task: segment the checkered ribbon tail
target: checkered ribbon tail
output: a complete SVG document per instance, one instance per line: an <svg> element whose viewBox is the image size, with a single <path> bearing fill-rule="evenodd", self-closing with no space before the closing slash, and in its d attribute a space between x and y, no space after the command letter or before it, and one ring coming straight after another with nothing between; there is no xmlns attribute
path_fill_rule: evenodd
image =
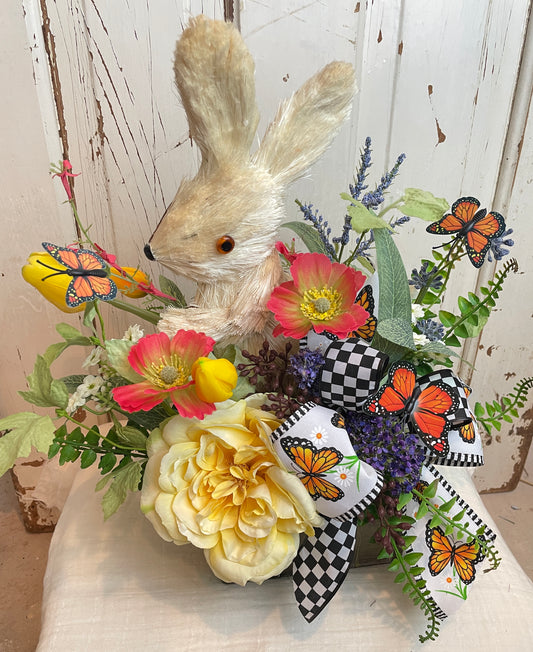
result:
<svg viewBox="0 0 533 652"><path fill-rule="evenodd" d="M342 584L350 567L355 552L356 532L356 526L354 522L342 522L336 519L331 519L324 529L315 528L315 535L306 539L293 562L293 581L295 596L300 612L309 623L314 620L328 604Z"/></svg>
<svg viewBox="0 0 533 652"><path fill-rule="evenodd" d="M371 394L377 390L388 361L388 356L360 341L355 339L333 341L325 352L325 363L319 378L319 389L321 397L325 404L338 406L351 410L360 409Z"/></svg>

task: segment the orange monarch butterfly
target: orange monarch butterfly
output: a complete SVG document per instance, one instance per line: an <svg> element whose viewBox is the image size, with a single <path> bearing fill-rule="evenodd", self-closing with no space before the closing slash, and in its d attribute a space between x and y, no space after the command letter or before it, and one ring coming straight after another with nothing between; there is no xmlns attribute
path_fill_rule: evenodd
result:
<svg viewBox="0 0 533 652"><path fill-rule="evenodd" d="M451 213L444 215L440 220L429 225L426 230L427 232L440 235L453 235L465 238L466 250L472 264L478 269L483 263L486 254L490 248L492 239L502 235L505 229L505 222L502 215L494 211L487 213L486 209L479 210L480 202L472 197L464 197L459 199L452 205Z"/></svg>
<svg viewBox="0 0 533 652"><path fill-rule="evenodd" d="M375 308L372 286L370 285L365 285L360 291L357 296L355 302L363 308L369 313L369 316L364 324L357 329L348 333L345 339L354 338L358 338L359 337L367 341L372 340L376 331L377 323L377 319L373 313ZM338 341L339 337L324 330L323 334L330 339L334 341Z"/></svg>
<svg viewBox="0 0 533 652"><path fill-rule="evenodd" d="M429 522L426 528L426 543L430 550L430 554L428 567L432 576L438 575L449 563L453 565L461 580L465 585L470 584L475 578L475 564L481 561L484 557L478 544L473 542L469 543L452 543L439 526L430 529Z"/></svg>
<svg viewBox="0 0 533 652"><path fill-rule="evenodd" d="M404 414L426 445L441 455L447 455L449 447L447 434L450 428L450 422L446 419L447 415L457 409L458 401L456 395L450 392L451 388L440 381L433 382L421 390L416 383L415 367L410 363L406 362L397 362L390 367L388 380L380 390L366 402L363 408L368 414Z"/></svg>
<svg viewBox="0 0 533 652"><path fill-rule="evenodd" d="M58 270L39 261L43 265L55 272L43 278L43 281L52 276L66 274L73 277L67 289L65 301L68 307L75 307L84 302L91 301L98 299L109 301L115 298L117 293L117 287L113 281L107 277L107 271L105 262L99 255L91 251L83 249L75 250L54 245L43 241L42 245L52 257L68 269Z"/></svg>
<svg viewBox="0 0 533 652"><path fill-rule="evenodd" d="M333 468L343 459L343 455L336 448L323 448L319 450L308 440L297 438L287 437L281 440L281 445L284 451L300 470L298 474L302 482L313 499L317 501L319 497L336 502L344 497L344 492L325 478L323 474Z"/></svg>

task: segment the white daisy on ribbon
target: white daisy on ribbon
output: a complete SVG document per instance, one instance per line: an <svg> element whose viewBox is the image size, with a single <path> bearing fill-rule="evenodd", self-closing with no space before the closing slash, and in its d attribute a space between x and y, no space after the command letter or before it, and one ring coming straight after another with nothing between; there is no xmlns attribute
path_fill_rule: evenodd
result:
<svg viewBox="0 0 533 652"><path fill-rule="evenodd" d="M309 439L313 444L318 446L322 446L326 444L328 440L328 433L327 429L316 427L308 434Z"/></svg>
<svg viewBox="0 0 533 652"><path fill-rule="evenodd" d="M354 470L346 467L341 466L337 466L337 467L332 475L332 481L336 484L342 487L346 487L351 485L354 482L355 478Z"/></svg>

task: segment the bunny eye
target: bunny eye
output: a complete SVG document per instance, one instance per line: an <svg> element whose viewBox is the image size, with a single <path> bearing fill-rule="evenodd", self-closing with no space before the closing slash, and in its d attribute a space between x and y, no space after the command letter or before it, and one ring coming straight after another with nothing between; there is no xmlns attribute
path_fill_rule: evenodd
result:
<svg viewBox="0 0 533 652"><path fill-rule="evenodd" d="M224 235L219 238L216 243L216 247L217 251L221 254L225 254L230 253L233 249L235 245L235 241L232 237L228 235Z"/></svg>

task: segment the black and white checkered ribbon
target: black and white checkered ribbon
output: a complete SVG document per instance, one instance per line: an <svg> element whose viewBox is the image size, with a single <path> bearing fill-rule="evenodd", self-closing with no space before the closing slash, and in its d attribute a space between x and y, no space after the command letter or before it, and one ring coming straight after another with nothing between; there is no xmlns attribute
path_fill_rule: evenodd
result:
<svg viewBox="0 0 533 652"><path fill-rule="evenodd" d="M358 339L348 339L331 342L324 354L325 360L319 379L319 389L322 400L327 404L344 408L353 411L361 408L370 395L375 393L384 374L389 357Z"/></svg>

